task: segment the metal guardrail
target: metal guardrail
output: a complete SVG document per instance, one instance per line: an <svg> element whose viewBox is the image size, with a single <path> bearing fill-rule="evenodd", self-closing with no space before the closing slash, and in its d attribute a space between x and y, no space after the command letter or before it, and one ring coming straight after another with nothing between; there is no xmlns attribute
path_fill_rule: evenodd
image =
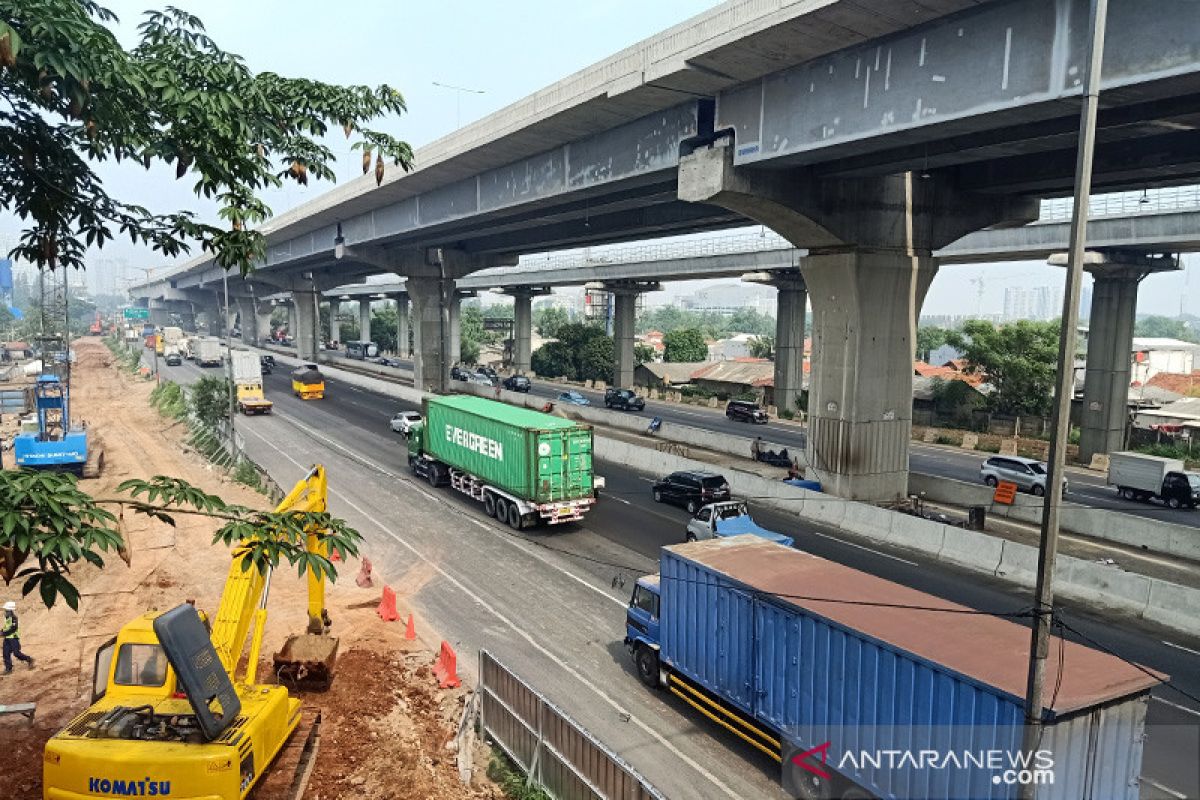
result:
<svg viewBox="0 0 1200 800"><path fill-rule="evenodd" d="M1139 192L1124 192L1096 195L1089 199L1089 218L1121 217L1200 210L1200 186L1158 188ZM1061 221L1070 219L1074 204L1073 198L1060 198L1041 202L1040 221Z"/></svg>
<svg viewBox="0 0 1200 800"><path fill-rule="evenodd" d="M529 778L555 800L665 800L664 796L631 767L556 706L485 651L481 651L478 690L480 698L479 722L481 731L492 739Z"/></svg>

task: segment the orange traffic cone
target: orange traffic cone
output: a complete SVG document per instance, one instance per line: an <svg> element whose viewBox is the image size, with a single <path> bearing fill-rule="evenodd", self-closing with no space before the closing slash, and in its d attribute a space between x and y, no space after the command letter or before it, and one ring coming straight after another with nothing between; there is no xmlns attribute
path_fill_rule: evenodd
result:
<svg viewBox="0 0 1200 800"><path fill-rule="evenodd" d="M396 597L394 591L389 587L385 586L383 590L381 601L377 609L377 613L383 621L391 622L400 620L400 616L396 608Z"/></svg>
<svg viewBox="0 0 1200 800"><path fill-rule="evenodd" d="M457 675L456 666L456 653L446 641L442 641L438 657L433 668L434 675L438 678L440 689L453 688L460 685L460 681Z"/></svg>
<svg viewBox="0 0 1200 800"><path fill-rule="evenodd" d="M413 614L410 612L407 621L405 634L404 638L409 641L413 641L417 639L415 628L415 623Z"/></svg>
<svg viewBox="0 0 1200 800"><path fill-rule="evenodd" d="M372 566L370 560L364 557L362 560L360 571L356 577L356 583L359 588L369 588L373 586L372 571Z"/></svg>

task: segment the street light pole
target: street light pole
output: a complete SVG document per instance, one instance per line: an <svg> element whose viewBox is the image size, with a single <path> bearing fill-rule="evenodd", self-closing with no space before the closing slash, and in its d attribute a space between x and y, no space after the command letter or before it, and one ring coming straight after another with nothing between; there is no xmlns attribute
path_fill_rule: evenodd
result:
<svg viewBox="0 0 1200 800"><path fill-rule="evenodd" d="M1062 480L1070 421L1070 411L1074 388L1074 352L1089 210L1098 100L1100 87L1108 0L1092 0L1088 28L1090 40L1083 90L1070 240L1057 368L1059 379L1053 416L1053 430L1048 459L1048 480L1044 500L1026 701L1023 751L1031 753L1040 747L1045 704L1043 691L1048 657L1054 598L1052 583L1057 553L1063 487ZM1036 800L1037 786L1032 783L1020 787L1021 800Z"/></svg>
<svg viewBox="0 0 1200 800"><path fill-rule="evenodd" d="M225 361L227 384L230 447L233 458L237 459L236 430L235 422L236 412L235 392L232 365L232 353L229 292L227 272L223 271L222 276L225 306L223 319L226 348L226 356Z"/></svg>

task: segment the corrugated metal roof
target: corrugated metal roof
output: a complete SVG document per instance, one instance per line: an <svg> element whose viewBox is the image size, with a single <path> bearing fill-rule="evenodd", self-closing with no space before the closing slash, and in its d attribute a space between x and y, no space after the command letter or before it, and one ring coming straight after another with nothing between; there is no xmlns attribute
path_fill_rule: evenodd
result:
<svg viewBox="0 0 1200 800"><path fill-rule="evenodd" d="M1148 409L1139 411L1137 416L1141 416L1186 420L1200 420L1200 398L1183 398L1164 405L1157 409Z"/></svg>
<svg viewBox="0 0 1200 800"><path fill-rule="evenodd" d="M773 385L774 371L774 363L764 359L734 359L714 362L692 374L692 379L754 386Z"/></svg>
<svg viewBox="0 0 1200 800"><path fill-rule="evenodd" d="M497 401L471 395L460 394L427 398L428 402L486 417L515 426L537 430L558 430L589 426L585 424Z"/></svg>
<svg viewBox="0 0 1200 800"><path fill-rule="evenodd" d="M686 383L690 381L694 372L706 366L708 362L648 362L640 365L661 380L674 384Z"/></svg>
<svg viewBox="0 0 1200 800"><path fill-rule="evenodd" d="M1025 695L1030 641L1028 628L992 615L915 610L913 606L963 613L969 608L812 555L749 536L666 546L678 556L716 569L733 580L759 592L782 597L781 601L804 609L913 654L1017 698ZM1160 682L1138 668L1100 651L1052 637L1048 664L1056 665L1063 646L1063 680L1052 701L1055 714L1063 714L1145 691Z"/></svg>

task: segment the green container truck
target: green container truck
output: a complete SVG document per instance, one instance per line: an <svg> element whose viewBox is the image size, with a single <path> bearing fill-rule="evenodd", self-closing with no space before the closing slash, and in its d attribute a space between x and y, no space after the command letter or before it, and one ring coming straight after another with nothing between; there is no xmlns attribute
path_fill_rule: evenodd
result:
<svg viewBox="0 0 1200 800"><path fill-rule="evenodd" d="M409 463L415 474L426 479L433 486L448 485L482 503L485 513L517 529L541 523L550 525L579 520L595 502L601 480L594 476L592 458L592 427L547 414L471 395L427 397L424 402L424 422L409 435Z"/></svg>

